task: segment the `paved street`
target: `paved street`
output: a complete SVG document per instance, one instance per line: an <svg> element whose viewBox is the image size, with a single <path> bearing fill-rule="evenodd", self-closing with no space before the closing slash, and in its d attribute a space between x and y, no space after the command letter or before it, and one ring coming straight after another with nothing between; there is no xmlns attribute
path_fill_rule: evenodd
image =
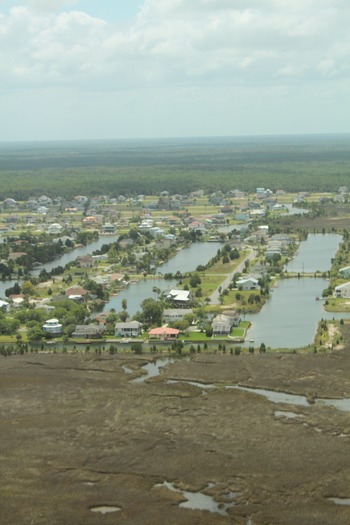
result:
<svg viewBox="0 0 350 525"><path fill-rule="evenodd" d="M242 273L243 270L245 266L245 261L248 260L250 261L256 257L256 251L252 250L242 262L226 277L218 288L209 296L210 298L210 303L208 304L220 304L219 298L220 294L219 289L223 290L229 286L235 273Z"/></svg>

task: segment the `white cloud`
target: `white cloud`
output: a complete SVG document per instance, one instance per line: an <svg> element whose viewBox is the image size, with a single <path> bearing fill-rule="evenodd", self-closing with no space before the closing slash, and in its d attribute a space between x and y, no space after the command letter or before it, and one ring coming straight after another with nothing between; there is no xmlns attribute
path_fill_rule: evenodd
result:
<svg viewBox="0 0 350 525"><path fill-rule="evenodd" d="M94 80L117 81L123 85L136 82L166 82L170 79L181 84L202 78L204 82L217 82L218 78L234 81L238 77L248 82L272 80L285 71L290 76L316 75L320 77L328 71L319 65L330 59L334 63L333 72L345 74L348 57L350 38L348 31L350 20L350 7L338 0L296 0L291 3L280 0L178 0L145 0L144 5L133 25L123 30L117 29L108 23L81 12L68 11L59 13L34 11L28 7L17 7L0 19L0 75L10 80L20 79L32 82L61 81L66 83L79 80L86 81L88 75ZM73 3L61 0L26 0L30 7L43 8L48 5L58 7Z"/></svg>
<svg viewBox="0 0 350 525"><path fill-rule="evenodd" d="M24 0L24 4L30 8L35 10L44 11L55 11L60 8L65 7L73 6L76 2L76 0Z"/></svg>
<svg viewBox="0 0 350 525"><path fill-rule="evenodd" d="M348 0L201 0L145 0L137 17L127 26L115 26L107 20L102 20L80 11L73 11L75 0L25 0L25 4L2 14L0 5L0 85L3 92L44 93L39 103L53 104L54 96L47 95L50 89L57 99L57 107L67 108L64 93L73 100L72 93L76 93L75 106L81 108L84 101L97 111L98 104L119 108L120 114L125 114L123 108L138 107L138 114L149 120L148 110L142 111L142 104L159 105L164 115L168 115L167 103L178 109L172 119L188 121L181 113L181 107L195 108L194 113L199 120L201 103L207 105L217 97L222 97L222 104L212 102L212 107L218 114L210 120L225 117L225 104L234 107L240 102L245 109L252 106L249 101L253 94L266 105L269 96L282 101L297 90L304 93L304 103L310 95L312 89L317 85L319 97L323 88L329 101L340 89L344 97L350 89L350 33L350 4Z"/></svg>

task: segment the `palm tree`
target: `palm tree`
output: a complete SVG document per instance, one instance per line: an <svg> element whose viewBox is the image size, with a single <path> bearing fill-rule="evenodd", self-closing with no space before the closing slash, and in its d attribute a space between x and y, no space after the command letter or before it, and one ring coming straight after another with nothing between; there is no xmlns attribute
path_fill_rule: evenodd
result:
<svg viewBox="0 0 350 525"><path fill-rule="evenodd" d="M160 288L155 286L154 286L152 290L153 292L154 294L155 292L156 298L158 301L159 295L161 292Z"/></svg>

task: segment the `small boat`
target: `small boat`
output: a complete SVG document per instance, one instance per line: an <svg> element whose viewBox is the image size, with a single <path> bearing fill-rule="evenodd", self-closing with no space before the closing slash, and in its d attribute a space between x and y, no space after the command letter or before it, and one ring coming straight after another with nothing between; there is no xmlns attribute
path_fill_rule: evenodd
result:
<svg viewBox="0 0 350 525"><path fill-rule="evenodd" d="M316 296L315 300L318 301L320 300L320 297L318 296Z"/></svg>
<svg viewBox="0 0 350 525"><path fill-rule="evenodd" d="M250 344L251 343L254 343L254 339L249 339Z"/></svg>

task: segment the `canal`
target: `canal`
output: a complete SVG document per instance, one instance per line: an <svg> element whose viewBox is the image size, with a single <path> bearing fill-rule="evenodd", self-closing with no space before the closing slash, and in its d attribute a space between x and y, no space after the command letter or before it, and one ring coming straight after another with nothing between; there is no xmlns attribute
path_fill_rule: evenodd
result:
<svg viewBox="0 0 350 525"><path fill-rule="evenodd" d="M122 310L122 302L125 298L127 302L127 312L132 316L140 309L140 305L145 298L158 298L153 289L158 288L163 291L169 288L176 287L178 280L174 279L166 280L162 278L147 278L131 284L116 296L112 296L104 308L106 312L113 308L118 312ZM157 268L156 273L163 274L170 273L175 274L178 272L183 273L193 271L201 264L206 264L217 252L223 245L217 242L204 242L202 243L195 243L188 247L177 252L177 254L168 261Z"/></svg>
<svg viewBox="0 0 350 525"><path fill-rule="evenodd" d="M97 240L87 245L76 248L70 251L50 262L41 265L32 271L31 272L32 275L38 275L43 270L50 272L52 269L60 266L65 267L65 265L73 261L78 257L93 253L95 251L100 250L103 245L112 243L117 241L120 235L107 235L103 236L101 235ZM21 283L21 280L17 279L13 279L9 280L0 281L0 298L5 298L5 290L13 286L17 282Z"/></svg>
<svg viewBox="0 0 350 525"><path fill-rule="evenodd" d="M326 271L331 268L331 260L334 256L341 241L341 236L334 234L311 234L306 241L301 242L298 253L294 259L287 265L286 270L301 273L301 278L281 279L278 283L278 287L273 289L270 298L259 313L246 315L246 320L251 321L252 325L247 334L247 346L252 340L255 347L263 343L268 347L275 348L298 348L312 343L315 335L318 323L322 319L340 319L348 316L344 314L327 313L324 309L323 301L315 299L322 296L322 292L328 285L328 280L320 278L304 278L302 274L303 270L307 272Z"/></svg>

